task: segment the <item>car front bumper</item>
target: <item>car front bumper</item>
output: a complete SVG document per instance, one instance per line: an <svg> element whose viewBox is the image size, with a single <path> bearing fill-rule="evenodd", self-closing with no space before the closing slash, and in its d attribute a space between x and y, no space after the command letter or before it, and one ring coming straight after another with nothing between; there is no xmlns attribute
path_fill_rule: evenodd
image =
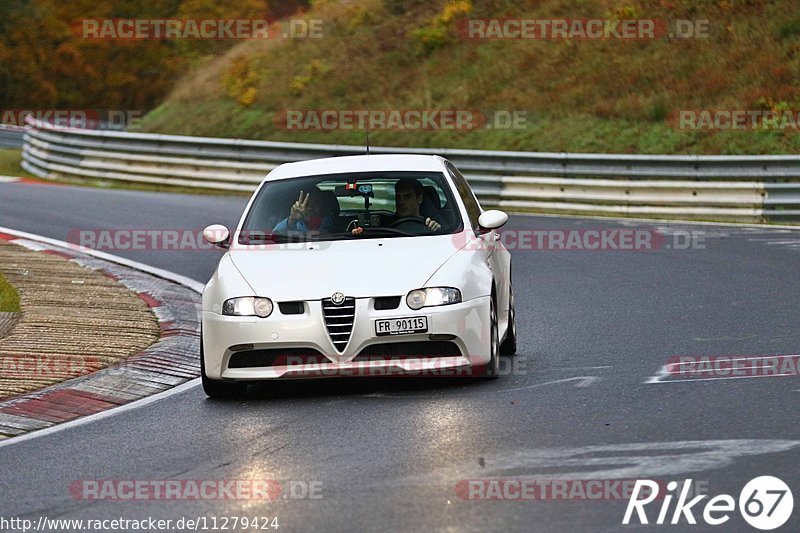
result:
<svg viewBox="0 0 800 533"><path fill-rule="evenodd" d="M202 317L205 372L209 379L236 380L263 380L267 379L351 376L414 375L425 376L470 375L471 369L488 364L490 349L489 296L450 305L411 310L402 301L399 308L391 310L374 310L373 298L356 298L352 333L343 351L338 351L334 346L328 333L320 300L305 301L303 314L282 315L277 307L268 318L226 316L204 310ZM423 342L436 340L452 342L458 347L459 355L372 359L367 361L356 359L366 347L377 344ZM255 366L243 368L230 368L229 363L232 356L239 351L294 349L298 348L315 350L326 357L320 361L304 362L287 358L270 366ZM428 332L422 333L376 337L374 322L378 319L417 317L427 316Z"/></svg>

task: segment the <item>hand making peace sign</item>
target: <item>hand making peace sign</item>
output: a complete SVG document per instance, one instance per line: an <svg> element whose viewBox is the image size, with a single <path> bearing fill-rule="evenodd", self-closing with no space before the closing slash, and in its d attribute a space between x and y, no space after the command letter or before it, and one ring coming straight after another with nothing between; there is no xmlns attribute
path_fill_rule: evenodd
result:
<svg viewBox="0 0 800 533"><path fill-rule="evenodd" d="M289 220L293 222L296 222L304 218L308 213L309 208L308 204L310 195L309 193L304 194L304 193L301 189L298 200L291 206L291 210Z"/></svg>

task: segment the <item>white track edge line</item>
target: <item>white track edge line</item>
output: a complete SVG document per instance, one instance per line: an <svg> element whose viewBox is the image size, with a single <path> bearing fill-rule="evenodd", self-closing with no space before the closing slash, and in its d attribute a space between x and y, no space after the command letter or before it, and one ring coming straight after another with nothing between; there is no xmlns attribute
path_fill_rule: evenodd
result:
<svg viewBox="0 0 800 533"><path fill-rule="evenodd" d="M162 392L104 411L69 421L26 433L18 436L10 437L0 442L0 448L10 445L27 441L32 439L49 435L64 430L95 422L99 420L115 416L124 412L140 408L195 387L201 383L200 378L196 378L182 384Z"/></svg>

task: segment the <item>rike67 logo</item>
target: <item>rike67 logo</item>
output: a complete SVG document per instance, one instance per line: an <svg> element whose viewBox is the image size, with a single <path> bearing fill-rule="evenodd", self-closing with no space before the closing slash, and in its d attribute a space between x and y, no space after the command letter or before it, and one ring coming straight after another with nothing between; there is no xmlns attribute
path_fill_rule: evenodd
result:
<svg viewBox="0 0 800 533"><path fill-rule="evenodd" d="M649 480L637 480L627 506L622 524L629 525L635 511L639 524L650 524L645 507L657 499L662 501L655 524L679 524L684 520L689 524L697 524L694 512L700 513L702 507L702 519L706 524L714 526L726 523L736 509L737 503L732 495L722 494L710 498L701 508L698 504L709 496L702 494L689 500L692 479L687 479L682 485L679 496L675 490L680 486L675 480L667 483L665 495L659 493L659 483ZM785 524L791 516L793 508L793 495L788 485L778 478L771 476L760 476L749 481L740 492L738 500L738 509L744 520L753 527L760 530L773 530ZM674 496L678 497L670 518L670 510ZM646 495L640 499L642 493Z"/></svg>

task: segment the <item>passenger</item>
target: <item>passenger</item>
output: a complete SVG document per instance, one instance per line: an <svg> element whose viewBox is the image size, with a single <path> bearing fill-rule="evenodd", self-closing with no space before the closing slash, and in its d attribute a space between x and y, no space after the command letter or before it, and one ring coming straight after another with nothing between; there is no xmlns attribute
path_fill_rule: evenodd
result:
<svg viewBox="0 0 800 533"><path fill-rule="evenodd" d="M334 217L323 209L323 192L315 185L307 194L301 190L297 201L292 204L289 216L278 223L273 230L273 233L285 233L294 231L305 232L314 231L322 234L334 232L335 228Z"/></svg>

